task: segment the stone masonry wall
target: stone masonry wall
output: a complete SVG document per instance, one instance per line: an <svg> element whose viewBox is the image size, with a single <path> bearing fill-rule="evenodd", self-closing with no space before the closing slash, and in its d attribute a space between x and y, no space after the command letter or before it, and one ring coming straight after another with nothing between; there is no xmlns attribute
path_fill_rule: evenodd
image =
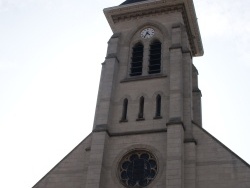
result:
<svg viewBox="0 0 250 188"><path fill-rule="evenodd" d="M88 165L89 157L89 152L90 154L89 148L91 140L91 135L90 135L82 142L70 153L60 162L32 188L84 188L85 186L86 177Z"/></svg>
<svg viewBox="0 0 250 188"><path fill-rule="evenodd" d="M197 141L197 159L196 163L197 167L197 187L200 188L250 188L250 166L236 155L203 129L196 126L194 128L194 136Z"/></svg>

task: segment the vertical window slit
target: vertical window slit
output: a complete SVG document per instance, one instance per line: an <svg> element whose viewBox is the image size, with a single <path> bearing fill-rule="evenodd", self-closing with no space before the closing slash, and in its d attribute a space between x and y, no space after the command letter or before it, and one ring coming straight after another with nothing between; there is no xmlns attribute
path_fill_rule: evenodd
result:
<svg viewBox="0 0 250 188"><path fill-rule="evenodd" d="M138 119L143 119L144 117L144 97L142 97L144 96L140 97L139 110Z"/></svg>
<svg viewBox="0 0 250 188"><path fill-rule="evenodd" d="M123 101L123 105L122 114L121 122L127 121L127 112L128 104L128 100L126 97Z"/></svg>
<svg viewBox="0 0 250 188"><path fill-rule="evenodd" d="M161 117L161 96L159 95L157 95L156 100L156 112L155 116L156 118L159 117L157 118Z"/></svg>

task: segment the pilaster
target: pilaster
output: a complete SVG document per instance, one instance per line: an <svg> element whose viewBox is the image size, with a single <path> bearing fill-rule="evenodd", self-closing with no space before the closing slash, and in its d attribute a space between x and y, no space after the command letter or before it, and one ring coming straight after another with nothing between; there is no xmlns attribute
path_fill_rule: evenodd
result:
<svg viewBox="0 0 250 188"><path fill-rule="evenodd" d="M170 79L170 94L169 115L169 122L174 121L177 119L180 121L184 120L183 119L183 71L182 60L181 39L181 28L179 27L173 27L172 30L172 45L170 48Z"/></svg>
<svg viewBox="0 0 250 188"><path fill-rule="evenodd" d="M184 148L185 150L184 155L185 153L184 168L185 166L184 176L185 188L196 188L196 143L194 142L186 142Z"/></svg>
<svg viewBox="0 0 250 188"><path fill-rule="evenodd" d="M184 188L184 145L183 141L184 137L184 130L182 125L178 123L176 124L172 124L168 125L167 134L167 151L166 172L166 187L169 188Z"/></svg>
<svg viewBox="0 0 250 188"><path fill-rule="evenodd" d="M183 121L185 128L185 139L191 139L193 138L192 133L192 124L193 114L192 105L193 107L192 100L192 58L190 53L188 52L183 52L183 102Z"/></svg>
<svg viewBox="0 0 250 188"><path fill-rule="evenodd" d="M111 107L115 86L116 76L118 68L118 64L119 62L117 58L118 45L119 39L119 35L118 34L114 34L111 38L109 42L107 54L105 62L102 65L102 69L100 82L96 108L93 131L94 130L100 126L102 127L108 125L109 118Z"/></svg>
<svg viewBox="0 0 250 188"><path fill-rule="evenodd" d="M100 188L101 179L103 164L105 148L105 146L107 139L108 135L107 135L106 131L101 131L99 132L93 132L92 136L92 140L88 166L87 176L86 183L86 188Z"/></svg>
<svg viewBox="0 0 250 188"><path fill-rule="evenodd" d="M184 186L184 143L183 145L184 137L183 114L183 56L181 46L181 28L178 24L177 26L173 26L172 31L172 45L170 49L170 88L169 92L170 96L169 113L169 122L167 125L167 151L166 174L166 187L171 188L183 188Z"/></svg>
<svg viewBox="0 0 250 188"><path fill-rule="evenodd" d="M198 72L194 65L193 64L192 71L192 81L193 89L192 87L193 101L193 120L197 125L202 126L202 114L201 101L201 97L202 95L200 90L198 86Z"/></svg>

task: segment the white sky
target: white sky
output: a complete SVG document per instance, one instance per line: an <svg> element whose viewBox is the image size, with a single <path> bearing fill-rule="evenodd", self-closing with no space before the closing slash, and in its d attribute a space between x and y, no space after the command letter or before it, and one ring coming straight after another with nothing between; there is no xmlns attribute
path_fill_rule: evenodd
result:
<svg viewBox="0 0 250 188"><path fill-rule="evenodd" d="M0 0L0 146L1 150L0 161L0 188L24 188L31 187L39 180L67 154L91 132L94 115L101 65L105 58L107 43L112 33L101 9L121 4L122 0L15 0ZM250 16L248 0L194 0L205 52L204 57L194 58L194 62L199 71L199 85L203 95L203 127L250 164L249 138L250 126L249 118L250 97L250 57L249 52L250 34Z"/></svg>

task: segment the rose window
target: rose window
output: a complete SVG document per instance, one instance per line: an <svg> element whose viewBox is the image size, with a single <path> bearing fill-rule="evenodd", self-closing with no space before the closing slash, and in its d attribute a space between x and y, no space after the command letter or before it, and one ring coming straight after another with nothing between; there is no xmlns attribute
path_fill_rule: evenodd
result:
<svg viewBox="0 0 250 188"><path fill-rule="evenodd" d="M158 169L157 164L156 158L150 153L149 152L144 150L139 150L141 151L135 151L131 152L124 156L120 163L119 168L119 176L120 180L124 186L131 188L138 187L144 187L150 184L155 177L156 177Z"/></svg>

